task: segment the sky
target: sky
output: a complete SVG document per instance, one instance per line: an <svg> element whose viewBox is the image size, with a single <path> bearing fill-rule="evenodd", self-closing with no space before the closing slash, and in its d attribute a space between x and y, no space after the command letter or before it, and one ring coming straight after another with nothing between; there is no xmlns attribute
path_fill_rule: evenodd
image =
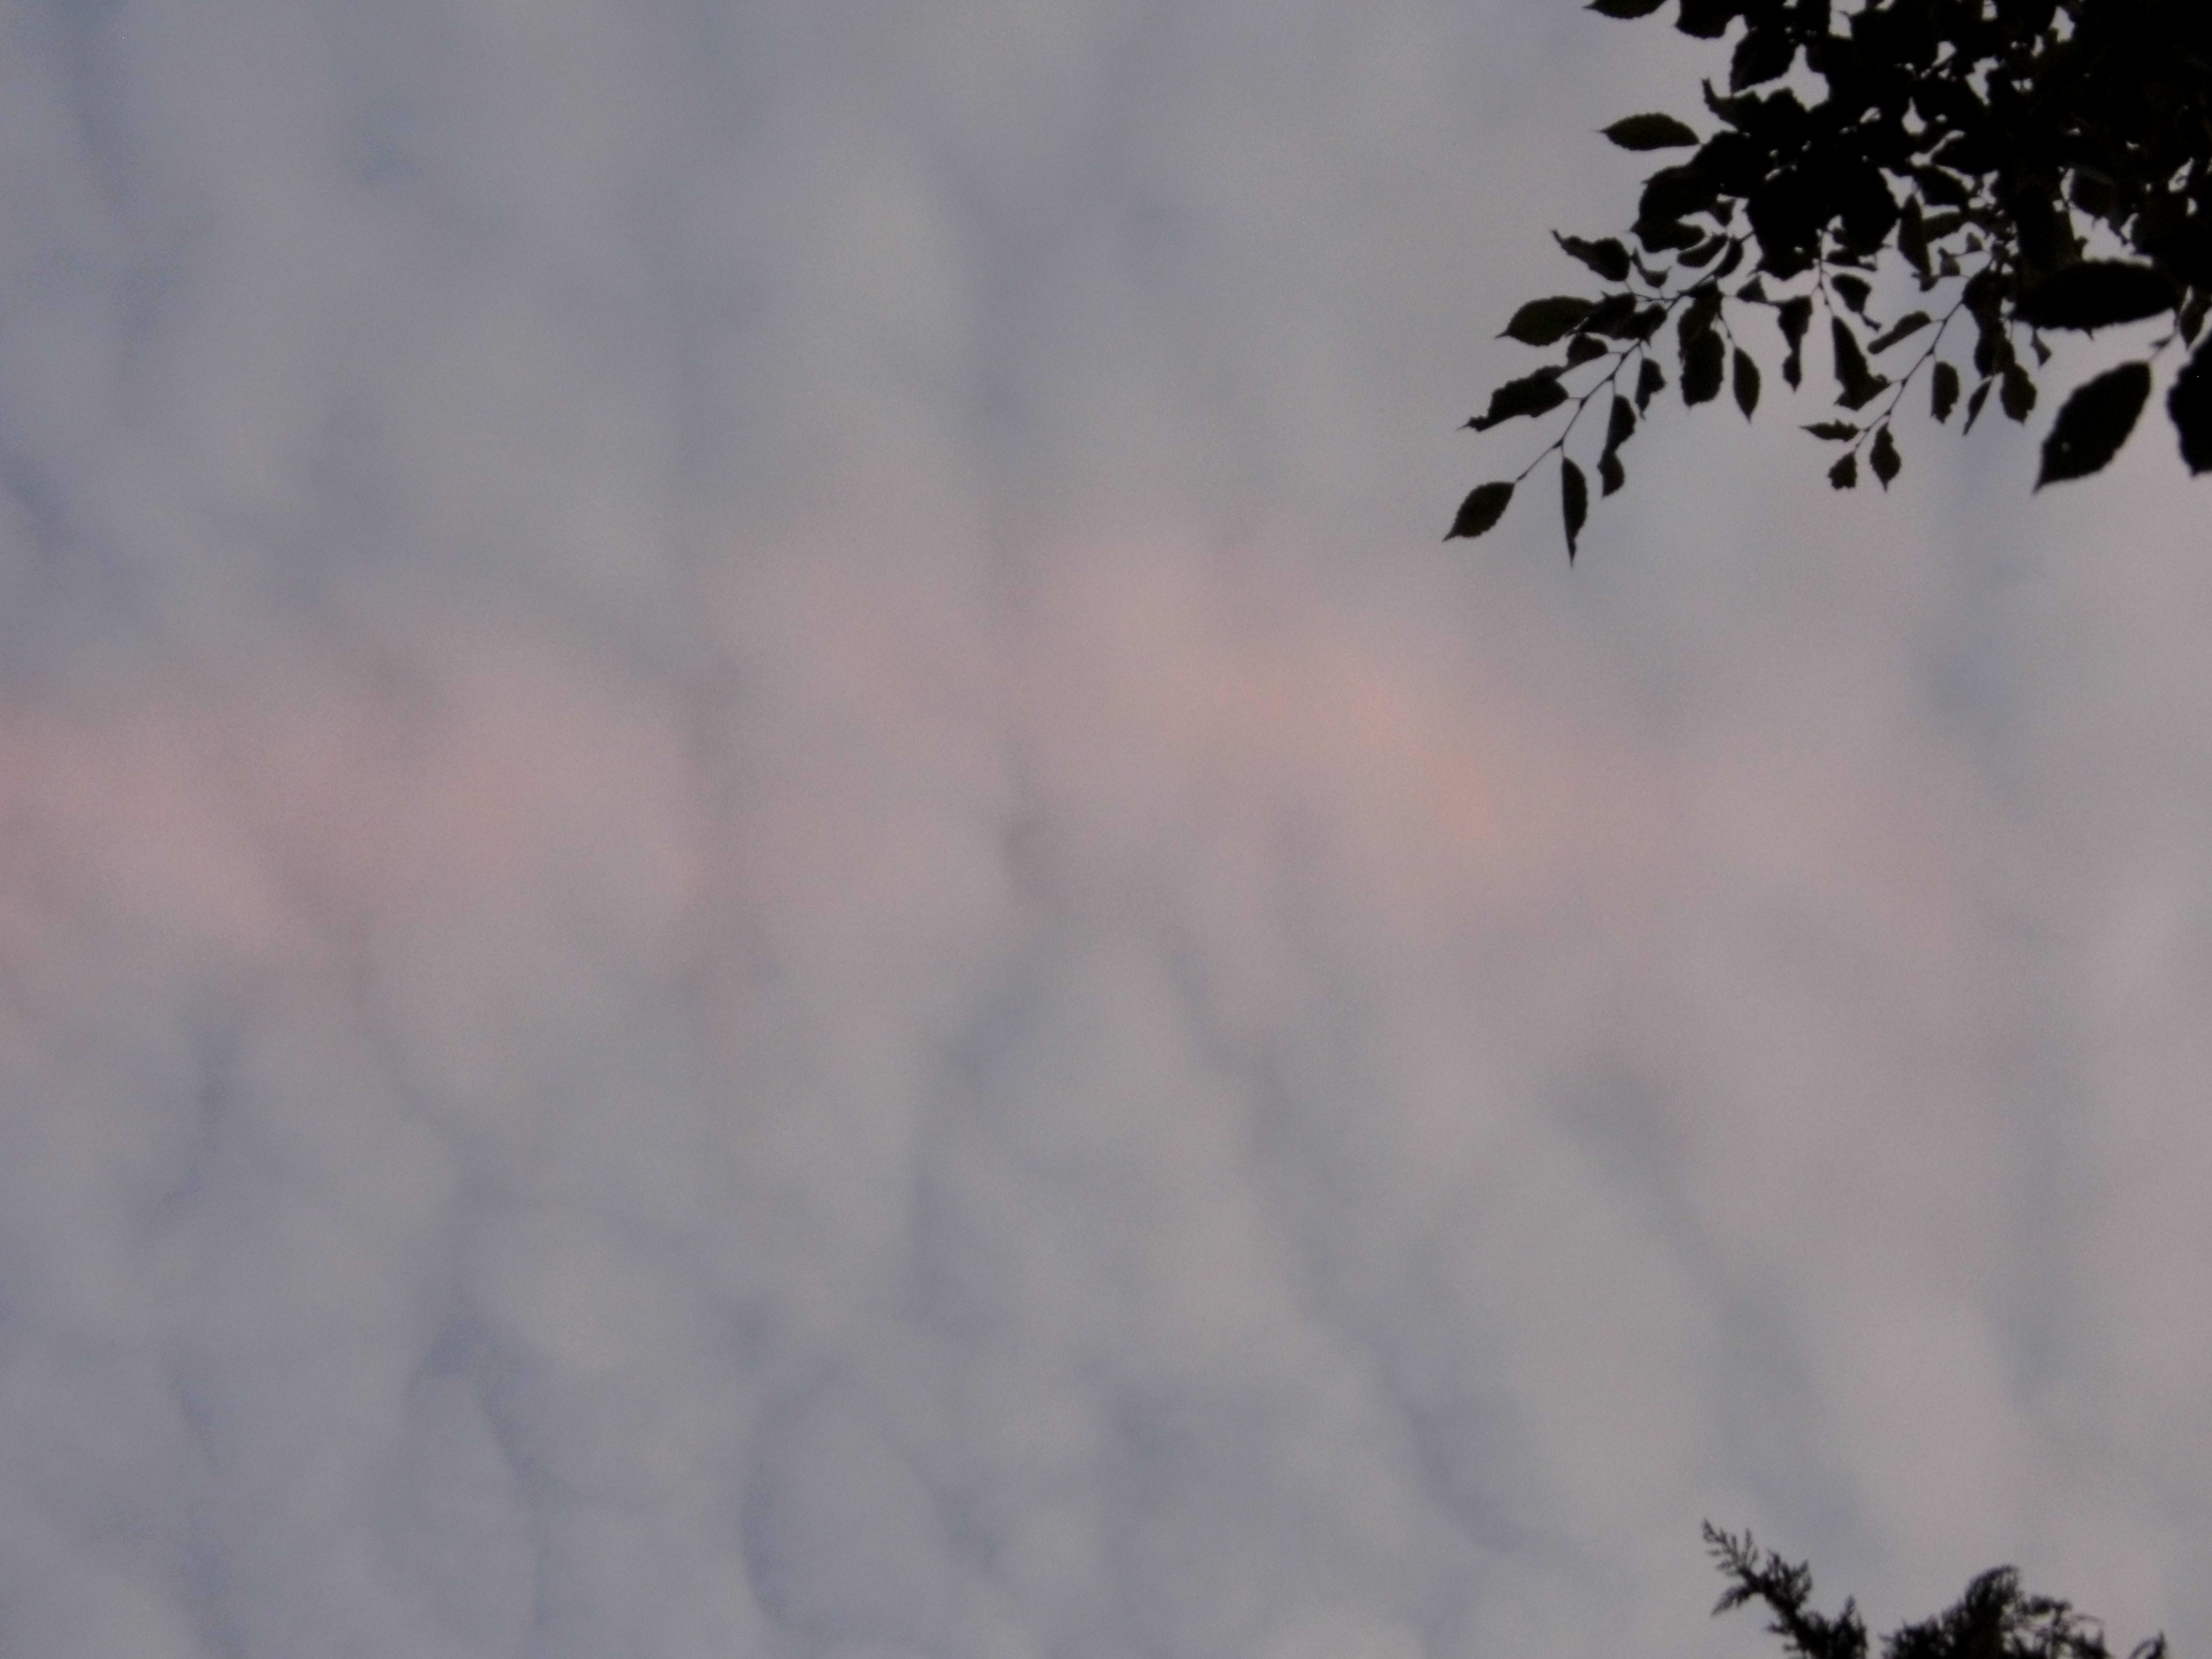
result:
<svg viewBox="0 0 2212 1659"><path fill-rule="evenodd" d="M1746 1659L1769 1648L1749 1619L1714 1624L1699 1522L1753 1528L1884 1627L1932 1612L1993 1563L2188 1656L2212 1642L2212 565L2171 438L2148 428L2106 477L2033 494L2037 428L1909 429L1897 486L1837 496L1778 382L1752 428L1723 404L1654 420L1568 569L1543 481L1480 543L1438 540L1464 490L1520 468L1534 434L1455 430L1522 356L1494 336L1518 301L1577 283L1547 233L1617 228L1639 172L1595 129L1638 108L1688 113L1712 49L1547 0L12 0L0 16L0 1649L14 1659Z"/></svg>

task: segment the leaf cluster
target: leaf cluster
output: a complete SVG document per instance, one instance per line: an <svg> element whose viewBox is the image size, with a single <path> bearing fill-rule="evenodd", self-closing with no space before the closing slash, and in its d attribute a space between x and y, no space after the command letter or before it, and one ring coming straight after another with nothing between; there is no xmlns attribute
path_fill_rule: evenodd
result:
<svg viewBox="0 0 2212 1659"><path fill-rule="evenodd" d="M1882 1659L2112 1659L2097 1621L2076 1612L2067 1601L2023 1593L2014 1569L1998 1566L1975 1577L1954 1605L1929 1619L1899 1627L1882 1640ZM1768 1628L1797 1659L1864 1659L1868 1640L1865 1625L1850 1601L1834 1616L1824 1616L1808 1606L1814 1584L1807 1565L1789 1562L1774 1551L1761 1552L1749 1532L1736 1537L1707 1522L1703 1530L1708 1550L1729 1585L1713 1608L1716 1615L1755 1603L1768 1613ZM2160 1635L2136 1644L2129 1659L2167 1659L2166 1638Z"/></svg>
<svg viewBox="0 0 2212 1659"><path fill-rule="evenodd" d="M1503 336L1558 358L1497 388L1473 429L1568 411L1559 432L1516 477L1482 485L1463 504L1450 536L1483 534L1537 466L1556 453L1571 562L1588 513L1588 477L1568 447L1593 410L1605 433L1581 440L1608 496L1626 482L1621 452L1671 374L1686 407L1717 401L1725 388L1747 419L1761 400L1760 335L1779 339L1781 378L1801 388L1808 338L1823 343L1839 413L1806 428L1838 450L1827 471L1835 489L1856 488L1863 463L1885 489L1903 466L1894 425L1908 389L1924 382L1929 416L1972 428L1990 402L2021 423L2036 410L2051 336L2151 324L2142 354L2075 389L2045 439L2038 487L2096 473L2124 447L2153 394L2160 358L2179 352L2165 404L2191 471L2212 471L2212 337L2198 343L2212 301L2212 4L2184 0L1674 0L1682 33L1731 44L1725 92L1704 85L1707 136L1672 113L1632 113L1603 130L1611 143L1638 154L1691 153L1650 173L1626 234L1595 240L1554 234L1559 247L1597 281L1595 291L1536 298L1513 313ZM1612 18L1646 17L1670 0L1592 0L1590 9Z"/></svg>

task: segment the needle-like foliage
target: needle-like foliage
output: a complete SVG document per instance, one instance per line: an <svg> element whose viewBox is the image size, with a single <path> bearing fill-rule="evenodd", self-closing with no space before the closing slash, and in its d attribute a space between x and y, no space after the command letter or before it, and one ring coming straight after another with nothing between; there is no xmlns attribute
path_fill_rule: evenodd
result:
<svg viewBox="0 0 2212 1659"><path fill-rule="evenodd" d="M1899 1627L1882 1640L1883 1659L2112 1659L2098 1621L2075 1612L2067 1601L2023 1593L2014 1568L1999 1566L1974 1577L1955 1604L1929 1619ZM1748 1532L1735 1536L1707 1522L1703 1532L1710 1552L1728 1584L1714 1609L1717 1614L1755 1603L1768 1613L1770 1630L1797 1659L1865 1659L1868 1635L1863 1620L1850 1600L1832 1618L1811 1608L1812 1578L1806 1565L1790 1563L1771 1550L1762 1552ZM2160 1635L2136 1644L2129 1659L2167 1659L2165 1638Z"/></svg>

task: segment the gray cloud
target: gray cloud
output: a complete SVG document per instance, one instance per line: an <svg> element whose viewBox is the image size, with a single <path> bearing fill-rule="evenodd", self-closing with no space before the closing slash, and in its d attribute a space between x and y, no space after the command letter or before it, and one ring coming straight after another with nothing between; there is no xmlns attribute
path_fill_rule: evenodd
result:
<svg viewBox="0 0 2212 1659"><path fill-rule="evenodd" d="M1757 1651L1755 1631L1708 1625L1698 1519L1754 1523L1885 1620L1921 1613L1996 1559L2112 1619L2203 1646L2212 1253L2206 1182L2208 589L2178 468L2148 444L2099 483L2029 499L2029 442L2010 430L1918 445L1889 500L1834 499L1788 422L1666 422L1568 578L1541 503L1471 550L1435 545L1456 490L1504 463L1455 434L1513 301L1562 278L1540 233L1607 222L1634 176L1589 130L1690 82L1684 43L1532 6L1035 3L278 7L22 7L8 15L0 273L0 1648L45 1655L1221 1655L1290 1659Z"/></svg>

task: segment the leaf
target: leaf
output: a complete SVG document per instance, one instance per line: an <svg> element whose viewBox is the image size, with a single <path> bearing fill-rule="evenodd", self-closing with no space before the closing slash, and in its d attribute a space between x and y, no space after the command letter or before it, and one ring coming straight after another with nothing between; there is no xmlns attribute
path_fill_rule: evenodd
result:
<svg viewBox="0 0 2212 1659"><path fill-rule="evenodd" d="M1656 10L1664 3L1664 0L1591 0L1586 9L1609 18L1631 19L1644 16Z"/></svg>
<svg viewBox="0 0 2212 1659"><path fill-rule="evenodd" d="M1697 289L1678 322L1678 337L1685 352L1700 337L1711 331L1721 312L1723 297L1717 285L1706 283Z"/></svg>
<svg viewBox="0 0 2212 1659"><path fill-rule="evenodd" d="M1568 394L1559 382L1560 368L1548 365L1533 374L1509 382L1493 390L1486 412L1470 419L1466 426L1478 431L1486 431L1510 418L1543 414L1567 401Z"/></svg>
<svg viewBox="0 0 2212 1659"><path fill-rule="evenodd" d="M1637 218L1640 224L1658 225L1714 210L1720 193L1719 180L1711 169L1692 163L1664 166L1646 177L1639 194ZM1702 232L1687 231L1692 241L1675 245L1686 247L1703 239ZM1650 237L1638 232L1648 246L1654 246Z"/></svg>
<svg viewBox="0 0 2212 1659"><path fill-rule="evenodd" d="M1599 334L1618 338L1635 337L1638 326L1639 301L1633 293L1621 292L1609 295L1595 305L1577 326L1581 332Z"/></svg>
<svg viewBox="0 0 2212 1659"><path fill-rule="evenodd" d="M1848 307L1855 313L1863 316L1871 293L1870 284L1865 279L1844 273L1830 277L1831 285L1841 295Z"/></svg>
<svg viewBox="0 0 2212 1659"><path fill-rule="evenodd" d="M1601 494L1607 497L1625 484L1625 471L1616 453L1608 450L1601 456L1598 464L1598 472L1601 485Z"/></svg>
<svg viewBox="0 0 2212 1659"><path fill-rule="evenodd" d="M1825 422L1808 425L1803 428L1805 431L1825 441L1846 441L1857 437L1861 428L1854 423L1844 422Z"/></svg>
<svg viewBox="0 0 2212 1659"><path fill-rule="evenodd" d="M1946 422L1958 403L1960 389L1960 379L1957 369L1950 362L1939 361L1934 368L1931 389L1931 414L1940 422Z"/></svg>
<svg viewBox="0 0 2212 1659"><path fill-rule="evenodd" d="M2086 260L2064 268L2039 283L2022 298L2017 308L2018 317L2033 327L2088 331L2153 318L2172 309L2177 297L2169 278L2152 265L2116 260Z"/></svg>
<svg viewBox="0 0 2212 1659"><path fill-rule="evenodd" d="M1523 343L1540 347L1553 344L1573 330L1595 308L1594 302L1578 296L1558 295L1529 301L1518 308L1499 337L1510 337Z"/></svg>
<svg viewBox="0 0 2212 1659"><path fill-rule="evenodd" d="M1839 404L1849 410L1861 408L1889 384L1887 378L1871 373L1853 332L1841 317L1832 317L1832 337L1835 371L1840 389Z"/></svg>
<svg viewBox="0 0 2212 1659"><path fill-rule="evenodd" d="M1472 491L1462 505L1444 540L1479 538L1498 524L1513 497L1515 483L1502 481L1486 483Z"/></svg>
<svg viewBox="0 0 2212 1659"><path fill-rule="evenodd" d="M1636 152L1697 145L1698 140L1695 131L1677 118L1663 113L1651 112L1625 117L1602 130L1603 135L1617 146Z"/></svg>
<svg viewBox="0 0 2212 1659"><path fill-rule="evenodd" d="M1885 423L1875 434L1869 458L1873 470L1885 491L1901 470L1901 460L1895 445L1890 427Z"/></svg>
<svg viewBox="0 0 2212 1659"><path fill-rule="evenodd" d="M1899 250L1924 279L1932 275L1927 223L1923 215L1919 199L1916 197L1907 201L1901 215L1897 236Z"/></svg>
<svg viewBox="0 0 2212 1659"><path fill-rule="evenodd" d="M1929 325L1933 319L1927 313L1916 311L1902 318L1869 344L1867 349L1870 354L1880 355Z"/></svg>
<svg viewBox="0 0 2212 1659"><path fill-rule="evenodd" d="M2201 289L2193 292L2183 307L2178 321L2180 333L2185 341L2194 343L2204 323L2209 308L2212 308L2212 295Z"/></svg>
<svg viewBox="0 0 2212 1659"><path fill-rule="evenodd" d="M1933 167L1919 167L1910 169L1911 178L1927 200L1942 206L1963 209L1970 204L1972 198L1968 185L1955 175Z"/></svg>
<svg viewBox="0 0 2212 1659"><path fill-rule="evenodd" d="M1601 339L1588 333L1577 333L1569 342L1566 352L1566 367L1571 368L1590 361L1607 356L1609 349Z"/></svg>
<svg viewBox="0 0 2212 1659"><path fill-rule="evenodd" d="M2005 368L2002 375L1999 393L2001 405L2007 416L2016 422L2023 422L2034 408L2037 399L2037 389L2032 378L2018 362L2010 362Z"/></svg>
<svg viewBox="0 0 2212 1659"><path fill-rule="evenodd" d="M1607 238L1594 241L1553 233L1556 240L1564 251L1609 283L1626 282L1631 268L1631 256L1625 244L1617 238Z"/></svg>
<svg viewBox="0 0 2212 1659"><path fill-rule="evenodd" d="M2177 430L2182 457L2193 475L2212 471L2212 341L2199 348L2176 378L2167 400L2167 411Z"/></svg>
<svg viewBox="0 0 2212 1659"><path fill-rule="evenodd" d="M2075 390L2062 407L2045 442L2036 488L2093 475L2107 465L2131 434L2151 392L2152 376L2148 362L2125 363L2088 380Z"/></svg>
<svg viewBox="0 0 2212 1659"><path fill-rule="evenodd" d="M1732 371L1733 390L1735 401L1747 421L1754 415L1760 394L1760 373L1755 362L1740 348L1733 353Z"/></svg>
<svg viewBox="0 0 2212 1659"><path fill-rule="evenodd" d="M1753 27L1739 42L1732 58L1729 82L1732 93L1778 78L1788 71L1797 51L1796 41L1780 26Z"/></svg>
<svg viewBox="0 0 2212 1659"><path fill-rule="evenodd" d="M1572 460L1562 457L1562 510L1571 565L1576 554L1579 534L1587 520L1589 501L1588 482L1581 467Z"/></svg>
<svg viewBox="0 0 2212 1659"><path fill-rule="evenodd" d="M1832 489L1839 490L1850 489L1856 487L1857 481L1857 468L1856 453L1844 455L1830 470L1827 477Z"/></svg>
<svg viewBox="0 0 2212 1659"><path fill-rule="evenodd" d="M1961 430L1970 432L1983 410L1994 381L1985 379L1979 383L1968 398L1966 416Z"/></svg>
<svg viewBox="0 0 2212 1659"><path fill-rule="evenodd" d="M1683 348L1681 391L1685 406L1695 406L1717 398L1723 384L1725 351L1720 335L1709 330L1695 337Z"/></svg>
<svg viewBox="0 0 2212 1659"><path fill-rule="evenodd" d="M1647 410L1651 398L1666 387L1666 375L1655 361L1646 356L1640 366L1635 398L1638 413Z"/></svg>
<svg viewBox="0 0 2212 1659"><path fill-rule="evenodd" d="M1785 380L1794 390L1802 385L1802 347L1809 325L1813 304L1809 296L1799 295L1781 302L1777 307L1777 320L1788 348L1783 371Z"/></svg>
<svg viewBox="0 0 2212 1659"><path fill-rule="evenodd" d="M1745 9L1745 0L1684 0L1676 26L1681 33L1702 39L1716 39L1725 33L1731 20Z"/></svg>
<svg viewBox="0 0 2212 1659"><path fill-rule="evenodd" d="M1615 395L1611 403L1604 452L1607 456L1618 450L1633 434L1637 425L1637 415L1626 398Z"/></svg>
<svg viewBox="0 0 2212 1659"><path fill-rule="evenodd" d="M1632 233L1645 249L1654 252L1689 248L1702 240L1698 231L1677 219L1640 216L1632 227Z"/></svg>

